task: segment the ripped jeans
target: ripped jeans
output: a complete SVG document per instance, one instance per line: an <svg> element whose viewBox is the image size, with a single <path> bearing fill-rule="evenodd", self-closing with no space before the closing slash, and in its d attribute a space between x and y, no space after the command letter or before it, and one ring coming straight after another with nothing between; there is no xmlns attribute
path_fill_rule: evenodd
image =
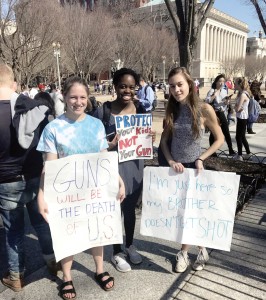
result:
<svg viewBox="0 0 266 300"><path fill-rule="evenodd" d="M21 181L5 183L0 183L0 214L3 220L6 238L6 246L9 272L12 277L17 278L24 273L24 207L26 206L29 216L31 224L36 231L41 249L44 257L49 258L54 257L51 235L49 226L38 211L37 200L40 178L36 177L25 181Z"/></svg>

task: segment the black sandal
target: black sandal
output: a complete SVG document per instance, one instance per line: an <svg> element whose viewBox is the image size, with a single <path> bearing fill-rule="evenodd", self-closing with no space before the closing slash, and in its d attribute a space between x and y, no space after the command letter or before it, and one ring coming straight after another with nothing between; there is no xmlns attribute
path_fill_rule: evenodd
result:
<svg viewBox="0 0 266 300"><path fill-rule="evenodd" d="M66 281L68 282L63 282L60 287L59 293L61 297L65 300L69 300L76 299L76 292L72 281ZM68 293L75 294L75 296L71 298L65 297L65 293L66 294ZM64 289L64 288L69 285L72 285L72 289Z"/></svg>
<svg viewBox="0 0 266 300"><path fill-rule="evenodd" d="M107 272L106 272L99 274L95 273L95 277L94 275L96 281L100 286L103 290L108 291L112 290L114 287L114 278L110 276L111 275ZM113 286L109 288L105 286L110 282L113 282ZM106 276L109 276L109 277L109 278L103 281L102 278Z"/></svg>

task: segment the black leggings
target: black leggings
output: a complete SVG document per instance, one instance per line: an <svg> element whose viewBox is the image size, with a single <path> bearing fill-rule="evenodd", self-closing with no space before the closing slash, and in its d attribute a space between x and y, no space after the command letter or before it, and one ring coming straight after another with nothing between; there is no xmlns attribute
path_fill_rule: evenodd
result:
<svg viewBox="0 0 266 300"><path fill-rule="evenodd" d="M233 153L234 151L232 146L232 142L230 134L227 120L225 116L224 112L218 111L216 111L216 114L219 119L221 128L225 138L227 145L228 145L229 153ZM212 133L210 133L209 139L209 143L211 146L214 142L214 137Z"/></svg>
<svg viewBox="0 0 266 300"><path fill-rule="evenodd" d="M124 218L124 224L126 240L126 248L127 248L132 245L133 241L134 232L136 219L135 212L135 208L138 200L141 193L142 187L138 189L138 190L127 196L121 204L121 210L123 214ZM119 244L115 244L114 246L113 244L114 255L119 254L117 253L122 252L121 245Z"/></svg>
<svg viewBox="0 0 266 300"><path fill-rule="evenodd" d="M246 139L246 133L247 119L243 119L237 118L236 135L236 139L238 151L238 155L242 155L242 148L243 144L246 151L247 154L250 154L250 150L249 145Z"/></svg>

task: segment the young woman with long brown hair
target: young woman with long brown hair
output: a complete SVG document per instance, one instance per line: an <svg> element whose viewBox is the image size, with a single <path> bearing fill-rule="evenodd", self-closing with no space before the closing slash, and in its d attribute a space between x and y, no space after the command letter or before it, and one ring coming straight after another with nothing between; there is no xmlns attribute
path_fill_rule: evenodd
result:
<svg viewBox="0 0 266 300"><path fill-rule="evenodd" d="M170 88L170 95L166 112L166 120L164 130L162 134L161 143L162 150L169 165L177 172L183 172L185 168L196 168L198 171L204 169L203 163L205 159L214 153L224 142L224 137L220 126L219 126L215 112L209 104L205 103L200 104L198 95L196 94L193 80L185 67L178 67L171 70L168 76L168 80ZM177 254L176 258L177 262L175 269L178 272L184 272L187 268L189 264L189 260L187 252L190 246L183 244L181 249ZM208 258L208 253L205 247L199 247L199 253L196 261L192 267L196 270L202 270ZM214 143L202 153L201 144L202 137L205 127L208 127L214 136ZM168 141L171 137L171 147L168 146Z"/></svg>

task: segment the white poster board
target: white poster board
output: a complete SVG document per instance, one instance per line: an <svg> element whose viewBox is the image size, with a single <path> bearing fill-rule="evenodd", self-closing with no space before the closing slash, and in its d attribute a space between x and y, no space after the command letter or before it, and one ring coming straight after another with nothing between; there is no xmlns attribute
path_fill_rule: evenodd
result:
<svg viewBox="0 0 266 300"><path fill-rule="evenodd" d="M45 172L44 195L45 200L48 204L48 218L52 236L54 250L57 261L68 256L76 254L93 247L111 244L121 244L123 240L122 237L122 229L120 203L116 198L119 190L118 159L116 152L103 152L95 154L82 154L69 156L65 158L45 162Z"/></svg>
<svg viewBox="0 0 266 300"><path fill-rule="evenodd" d="M236 206L240 177L234 173L203 170L198 176L195 170L186 168L183 173L175 173L172 168L162 167L145 167L144 172L142 210L141 227L140 234L178 242L182 244L188 244L230 251Z"/></svg>
<svg viewBox="0 0 266 300"><path fill-rule="evenodd" d="M119 162L137 159L153 159L153 154L152 137L150 136L152 124L152 114L137 114L135 115L121 115L115 116L116 131L119 136L118 147Z"/></svg>

